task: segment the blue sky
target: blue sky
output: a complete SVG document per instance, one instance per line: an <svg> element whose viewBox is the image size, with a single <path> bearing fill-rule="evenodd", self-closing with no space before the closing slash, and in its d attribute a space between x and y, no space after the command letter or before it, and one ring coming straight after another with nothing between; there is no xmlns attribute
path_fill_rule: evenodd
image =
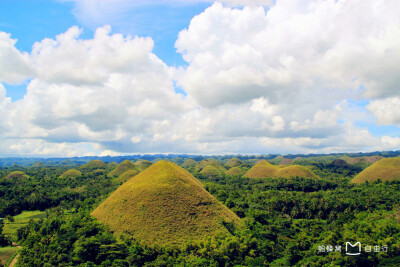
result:
<svg viewBox="0 0 400 267"><path fill-rule="evenodd" d="M72 26L76 25L84 29L81 39L92 38L96 28L107 24L111 25L114 33L121 33L125 35L151 36L154 41L154 53L170 66L179 66L186 65L180 54L176 52L175 43L179 33L182 29L187 28L192 18L206 9L212 3L203 2L188 4L178 4L170 5L163 3L148 5L140 5L130 8L122 13L116 14L112 14L97 21L80 19L79 15L76 17L76 8L74 2L64 1L34 0L36 1L18 0L4 0L0 12L0 30L11 33L11 37L18 40L15 46L20 50L30 52L34 43L45 38L53 38L57 35L65 31ZM5 84L7 89L7 94L14 101L20 99L25 95L27 82L20 84ZM183 92L178 87L177 92Z"/></svg>
<svg viewBox="0 0 400 267"><path fill-rule="evenodd" d="M114 155L144 153L244 154L360 152L400 149L400 37L400 7L396 2L382 1L378 6L374 0L330 1L311 0L306 2L291 0L224 0L214 2L210 0L118 0L114 1L104 0L4 0L0 12L0 156L50 156Z"/></svg>

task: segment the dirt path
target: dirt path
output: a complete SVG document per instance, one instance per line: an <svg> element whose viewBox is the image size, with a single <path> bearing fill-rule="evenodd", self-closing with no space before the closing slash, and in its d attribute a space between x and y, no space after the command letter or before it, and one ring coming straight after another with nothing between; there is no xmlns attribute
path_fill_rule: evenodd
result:
<svg viewBox="0 0 400 267"><path fill-rule="evenodd" d="M17 262L20 255L18 253L11 262L9 266L10 267L14 267ZM16 246L17 248L21 249L22 247L18 245L14 244L16 245L13 244L13 246Z"/></svg>

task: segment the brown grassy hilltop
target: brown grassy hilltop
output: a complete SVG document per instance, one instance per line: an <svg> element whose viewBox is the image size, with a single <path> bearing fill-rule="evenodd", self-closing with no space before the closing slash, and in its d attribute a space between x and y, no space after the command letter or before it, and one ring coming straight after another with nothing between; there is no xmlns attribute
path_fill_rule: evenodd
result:
<svg viewBox="0 0 400 267"><path fill-rule="evenodd" d="M292 165L286 166L282 165L276 166L272 164L265 160L261 160L247 172L245 173L244 177L251 178L265 178L269 177L278 178L289 178L298 176L299 177L314 179L318 179L320 178L311 171L311 170L306 167L298 165Z"/></svg>
<svg viewBox="0 0 400 267"><path fill-rule="evenodd" d="M365 169L350 181L356 183L362 183L367 181L371 182L380 179L383 181L400 180L400 158L385 158L376 162L370 166Z"/></svg>
<svg viewBox="0 0 400 267"><path fill-rule="evenodd" d="M240 219L231 211L205 190L200 182L188 172L174 163L165 161L159 161L122 185L92 212L93 216L109 226L111 230L118 234L125 232L130 234L135 238L147 244L174 246L181 246L189 240L197 241L220 232L228 233L221 220L241 224Z"/></svg>
<svg viewBox="0 0 400 267"><path fill-rule="evenodd" d="M60 178L76 178L82 176L82 173L79 171L75 169L71 169L69 170L68 170L61 175Z"/></svg>
<svg viewBox="0 0 400 267"><path fill-rule="evenodd" d="M23 172L21 171L14 171L10 173L6 176L7 181L8 180L16 179L21 180L27 179L30 177Z"/></svg>
<svg viewBox="0 0 400 267"><path fill-rule="evenodd" d="M217 168L211 164L207 165L200 171L200 175L201 174L209 178L210 179L215 179L219 177L223 177L225 172L221 171Z"/></svg>
<svg viewBox="0 0 400 267"><path fill-rule="evenodd" d="M236 166L236 167L231 168L227 171L226 172L227 175L242 175L244 172L245 171L240 168Z"/></svg>
<svg viewBox="0 0 400 267"><path fill-rule="evenodd" d="M274 175L276 171L278 168L267 161L265 160L259 160L250 170L245 173L244 177L251 178L259 178L274 177Z"/></svg>
<svg viewBox="0 0 400 267"><path fill-rule="evenodd" d="M232 158L230 159L225 163L225 167L230 168L236 167L242 165L243 163L240 159L236 158Z"/></svg>
<svg viewBox="0 0 400 267"><path fill-rule="evenodd" d="M84 170L89 170L100 169L104 169L106 168L106 164L103 161L99 160L91 160L86 164L81 166L80 168Z"/></svg>
<svg viewBox="0 0 400 267"><path fill-rule="evenodd" d="M128 170L134 170L138 171L138 167L132 162L129 160L125 160L116 166L108 175L110 177L118 177Z"/></svg>
<svg viewBox="0 0 400 267"><path fill-rule="evenodd" d="M185 168L188 168L193 167L197 165L197 161L196 161L192 159L186 159L182 164L181 166Z"/></svg>

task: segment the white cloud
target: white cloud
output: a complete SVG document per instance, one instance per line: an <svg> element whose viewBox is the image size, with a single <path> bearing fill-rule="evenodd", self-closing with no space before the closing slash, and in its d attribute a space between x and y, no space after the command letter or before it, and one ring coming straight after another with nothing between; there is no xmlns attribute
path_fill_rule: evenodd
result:
<svg viewBox="0 0 400 267"><path fill-rule="evenodd" d="M11 39L10 34L0 31L0 82L4 82L12 84L16 84L22 82L33 74L30 63L29 56L27 53L22 53L15 48L16 39Z"/></svg>
<svg viewBox="0 0 400 267"><path fill-rule="evenodd" d="M399 145L398 137L374 136L365 128L354 127L356 121L371 120L371 112L380 124L400 125L399 96L400 23L397 17L400 5L395 1L310 1L281 0L272 5L270 1L254 1L252 5L237 9L231 7L245 2L232 0L216 3L191 20L190 27L180 33L176 46L190 65L177 69L169 67L152 52L153 39L112 34L109 26L98 28L93 39L81 39L82 28L74 27L52 39L48 38L36 43L30 55L21 53L14 47L14 41L6 34L1 37L0 52L4 51L30 70L24 74L0 76L1 80L18 82L32 75L24 98L12 103L6 96L4 87L0 85L0 149L8 154L53 155L68 155L170 152L191 153L316 153L396 149ZM77 9L90 16L124 12L120 7L149 4L142 1L122 1L75 1ZM349 99L371 100L367 108L353 104ZM185 97L174 92L174 80L188 93ZM0 71L5 61L0 54ZM270 5L268 10L258 5ZM174 4L186 4L175 0Z"/></svg>
<svg viewBox="0 0 400 267"><path fill-rule="evenodd" d="M396 125L400 127L400 97L391 97L391 98L375 100L371 101L371 102L367 107L368 110L376 117L378 124L383 125Z"/></svg>

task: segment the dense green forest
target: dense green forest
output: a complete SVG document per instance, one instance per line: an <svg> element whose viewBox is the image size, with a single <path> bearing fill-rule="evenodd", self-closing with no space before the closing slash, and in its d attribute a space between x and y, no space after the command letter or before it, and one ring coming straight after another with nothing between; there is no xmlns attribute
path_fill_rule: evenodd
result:
<svg viewBox="0 0 400 267"><path fill-rule="evenodd" d="M257 179L226 175L206 177L194 165L186 168L203 183L206 190L242 218L245 227L237 228L232 224L224 223L229 233L208 238L196 243L188 241L183 248L176 248L147 245L126 234L116 236L104 225L89 215L94 208L122 183L118 180L114 180L106 175L116 166L108 163L104 169L75 167L83 173L77 178L61 178L61 174L73 167L63 165L31 167L12 166L0 168L0 218L9 218L27 210L46 210L46 218L30 222L16 231L16 242L22 246L18 263L22 266L236 266L400 266L400 181L377 181L370 183L358 184L348 183L351 179L365 168L365 164L352 165L336 164L327 161L310 159L298 160L297 164L308 166L321 179L307 179L303 178L283 179L271 178ZM346 242L362 244L362 253L356 256L347 255L345 250ZM6 178L12 171L20 171L27 175L23 178ZM8 237L0 234L0 246L9 245ZM239 166L246 172L253 164L253 160ZM372 252L365 252L365 246L372 246ZM0 220L0 231L4 224Z"/></svg>

